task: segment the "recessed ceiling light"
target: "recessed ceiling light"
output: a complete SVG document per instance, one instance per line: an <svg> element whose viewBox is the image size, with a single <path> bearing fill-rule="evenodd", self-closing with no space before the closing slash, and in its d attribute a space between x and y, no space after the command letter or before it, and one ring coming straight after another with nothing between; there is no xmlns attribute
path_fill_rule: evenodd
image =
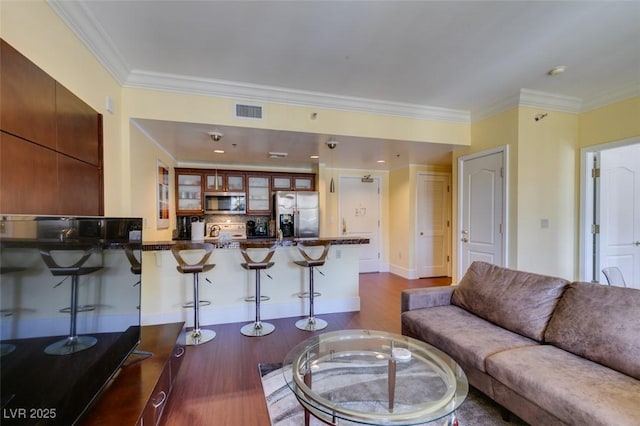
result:
<svg viewBox="0 0 640 426"><path fill-rule="evenodd" d="M377 163L385 163L385 160L377 160Z"/></svg>
<svg viewBox="0 0 640 426"><path fill-rule="evenodd" d="M567 66L562 65L551 68L547 73L550 76L556 76L561 74L566 71Z"/></svg>
<svg viewBox="0 0 640 426"><path fill-rule="evenodd" d="M319 155L311 155L310 158L313 159L318 159L319 157Z"/></svg>
<svg viewBox="0 0 640 426"><path fill-rule="evenodd" d="M215 151L214 149L214 153L220 154L224 154L226 152L223 150L216 149Z"/></svg>

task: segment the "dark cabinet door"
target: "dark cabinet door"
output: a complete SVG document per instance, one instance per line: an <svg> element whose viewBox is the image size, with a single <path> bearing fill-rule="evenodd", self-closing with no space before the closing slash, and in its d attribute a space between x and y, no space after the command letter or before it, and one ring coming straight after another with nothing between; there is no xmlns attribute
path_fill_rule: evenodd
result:
<svg viewBox="0 0 640 426"><path fill-rule="evenodd" d="M56 149L56 124L55 97L56 85L55 80L2 40L0 54L0 122L2 130L51 148Z"/></svg>
<svg viewBox="0 0 640 426"><path fill-rule="evenodd" d="M0 193L0 212L4 214L56 214L58 202L57 179L57 154L51 150L2 132L0 136L0 181L2 185Z"/></svg>
<svg viewBox="0 0 640 426"><path fill-rule="evenodd" d="M58 214L69 215L103 215L102 192L98 189L102 188L101 177L101 170L97 167L66 156L58 153L58 191L59 197Z"/></svg>
<svg viewBox="0 0 640 426"><path fill-rule="evenodd" d="M99 142L99 114L62 85L56 84L57 135L57 150L68 155L96 166L100 166L101 146Z"/></svg>

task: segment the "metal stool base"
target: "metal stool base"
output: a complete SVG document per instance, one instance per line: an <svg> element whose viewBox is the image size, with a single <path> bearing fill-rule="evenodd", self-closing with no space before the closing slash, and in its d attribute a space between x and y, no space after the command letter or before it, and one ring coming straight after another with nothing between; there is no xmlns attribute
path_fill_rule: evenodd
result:
<svg viewBox="0 0 640 426"><path fill-rule="evenodd" d="M50 355L66 355L76 353L92 347L97 343L97 338L90 336L77 336L73 337L69 337L51 344L45 348L44 352Z"/></svg>
<svg viewBox="0 0 640 426"><path fill-rule="evenodd" d="M248 324L242 327L240 331L243 335L250 337L258 337L267 335L271 333L275 330L275 326L273 324L262 322L253 322L255 323Z"/></svg>
<svg viewBox="0 0 640 426"><path fill-rule="evenodd" d="M194 346L206 343L214 339L216 335L216 332L212 330L198 329L200 330L194 330L183 333L183 337L186 342L186 346Z"/></svg>
<svg viewBox="0 0 640 426"><path fill-rule="evenodd" d="M312 331L321 330L327 327L328 323L321 319L313 317L299 320L294 325L299 329L307 331Z"/></svg>

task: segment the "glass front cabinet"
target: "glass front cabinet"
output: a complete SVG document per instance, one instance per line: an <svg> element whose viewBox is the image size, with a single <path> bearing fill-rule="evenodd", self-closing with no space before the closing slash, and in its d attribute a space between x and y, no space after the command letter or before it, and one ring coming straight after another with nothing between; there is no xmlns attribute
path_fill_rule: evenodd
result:
<svg viewBox="0 0 640 426"><path fill-rule="evenodd" d="M245 174L241 172L230 172L228 171L224 172L223 171L214 173L208 172L205 176L205 192L246 192L245 183Z"/></svg>
<svg viewBox="0 0 640 426"><path fill-rule="evenodd" d="M176 172L176 188L177 214L192 214L199 215L203 213L202 192L203 175L201 173L189 172Z"/></svg>
<svg viewBox="0 0 640 426"><path fill-rule="evenodd" d="M270 214L270 177L267 175L248 175L247 178L248 193L247 200L247 214Z"/></svg>

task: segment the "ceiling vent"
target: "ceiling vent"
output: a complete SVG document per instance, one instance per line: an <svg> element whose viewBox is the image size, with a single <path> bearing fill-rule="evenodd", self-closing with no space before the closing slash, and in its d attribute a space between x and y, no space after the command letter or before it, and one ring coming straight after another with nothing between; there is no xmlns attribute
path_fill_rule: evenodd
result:
<svg viewBox="0 0 640 426"><path fill-rule="evenodd" d="M277 152L269 152L269 158L279 159L283 159L287 157L288 154L287 153Z"/></svg>
<svg viewBox="0 0 640 426"><path fill-rule="evenodd" d="M239 118L246 118L259 120L263 120L263 107L258 105L253 105L241 104L235 103L235 116Z"/></svg>

